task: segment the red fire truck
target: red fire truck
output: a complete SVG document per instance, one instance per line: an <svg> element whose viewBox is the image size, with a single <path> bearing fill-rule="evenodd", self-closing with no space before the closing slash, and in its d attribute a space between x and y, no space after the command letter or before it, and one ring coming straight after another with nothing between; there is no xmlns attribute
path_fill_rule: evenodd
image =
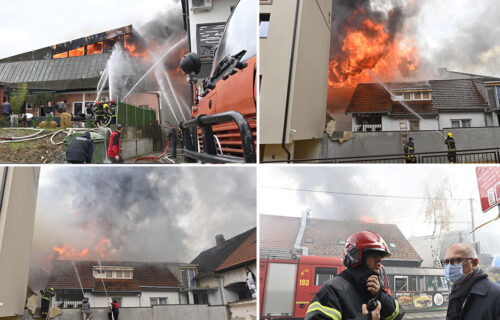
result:
<svg viewBox="0 0 500 320"><path fill-rule="evenodd" d="M257 7L254 0L240 0L233 10L226 24L225 29L214 56L210 77L204 79L202 88L196 88L196 75L200 72L201 62L196 53L190 52L181 60L181 69L190 76L190 81L194 87L194 102L192 108L193 119L180 124L184 137L184 149L187 162L201 161L202 162L229 163L256 162L255 150L256 140L256 85L256 57L257 53L256 36Z"/></svg>
<svg viewBox="0 0 500 320"><path fill-rule="evenodd" d="M259 283L260 295L260 319L303 319L305 315L310 302L323 284L337 275L345 269L341 258L334 257L304 256L298 257L294 256L289 259L260 259ZM381 268L382 287L388 288L386 275L384 269Z"/></svg>

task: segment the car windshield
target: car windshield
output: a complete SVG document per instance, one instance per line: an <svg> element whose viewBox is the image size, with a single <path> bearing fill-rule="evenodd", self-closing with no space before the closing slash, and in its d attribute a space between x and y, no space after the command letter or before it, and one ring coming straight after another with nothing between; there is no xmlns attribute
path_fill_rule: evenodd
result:
<svg viewBox="0 0 500 320"><path fill-rule="evenodd" d="M256 55L257 27L257 6L255 0L240 0L229 18L225 28L224 34L216 51L211 72L212 76L219 63L228 55L235 55L243 50L247 51L241 60L245 61Z"/></svg>

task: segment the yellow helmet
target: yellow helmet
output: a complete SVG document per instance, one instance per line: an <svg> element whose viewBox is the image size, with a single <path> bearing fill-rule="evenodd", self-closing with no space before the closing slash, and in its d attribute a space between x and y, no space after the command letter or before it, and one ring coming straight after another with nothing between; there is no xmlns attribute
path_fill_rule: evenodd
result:
<svg viewBox="0 0 500 320"><path fill-rule="evenodd" d="M103 107L103 108L107 108L108 106L108 104L104 104Z"/></svg>
<svg viewBox="0 0 500 320"><path fill-rule="evenodd" d="M453 138L453 135L450 131L448 134L448 137Z"/></svg>
<svg viewBox="0 0 500 320"><path fill-rule="evenodd" d="M54 291L54 289L52 288L49 289L52 291Z"/></svg>

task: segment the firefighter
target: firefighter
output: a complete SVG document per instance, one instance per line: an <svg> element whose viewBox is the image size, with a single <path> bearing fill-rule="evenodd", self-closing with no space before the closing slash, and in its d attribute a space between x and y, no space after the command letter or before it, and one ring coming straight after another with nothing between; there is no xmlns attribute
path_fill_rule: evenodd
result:
<svg viewBox="0 0 500 320"><path fill-rule="evenodd" d="M447 156L449 163L456 163L456 150L455 141L451 132L449 132L447 137L444 143L447 145L448 151L448 156Z"/></svg>
<svg viewBox="0 0 500 320"><path fill-rule="evenodd" d="M377 319L399 320L403 318L404 312L397 301L388 294L381 286L379 276L382 258L390 256L390 252L384 240L376 233L369 231L363 231L352 235L347 240L343 255L343 262L347 269L323 285L309 305L306 315L305 320Z"/></svg>
<svg viewBox="0 0 500 320"><path fill-rule="evenodd" d="M89 132L86 132L81 136L73 138L66 152L66 157L68 162L76 164L91 163L94 150L94 146Z"/></svg>
<svg viewBox="0 0 500 320"><path fill-rule="evenodd" d="M117 124L117 130L113 130L110 135L108 150L107 154L110 159L112 163L124 163L123 159L120 154L121 150L120 143L121 145L121 140L120 136L123 132L123 128L121 124Z"/></svg>
<svg viewBox="0 0 500 320"><path fill-rule="evenodd" d="M109 109L111 120L110 119L110 124L116 124L116 112L117 106L114 100L110 100L110 104Z"/></svg>
<svg viewBox="0 0 500 320"><path fill-rule="evenodd" d="M408 142L405 144L404 149L405 159L406 163L416 163L416 158L414 154L415 152L415 148L414 144L413 139L414 138L410 137Z"/></svg>
<svg viewBox="0 0 500 320"><path fill-rule="evenodd" d="M169 125L169 129L167 133L167 137L169 145L170 145L169 148L171 151L172 157L174 160L175 162L176 156L177 136L177 130L173 125Z"/></svg>
<svg viewBox="0 0 500 320"><path fill-rule="evenodd" d="M48 319L50 303L52 298L55 295L53 287L49 289L44 289L39 291L42 295L41 304L41 318L44 319Z"/></svg>
<svg viewBox="0 0 500 320"><path fill-rule="evenodd" d="M101 102L96 103L94 110L95 118L95 124L101 126L104 118L104 100L99 101Z"/></svg>

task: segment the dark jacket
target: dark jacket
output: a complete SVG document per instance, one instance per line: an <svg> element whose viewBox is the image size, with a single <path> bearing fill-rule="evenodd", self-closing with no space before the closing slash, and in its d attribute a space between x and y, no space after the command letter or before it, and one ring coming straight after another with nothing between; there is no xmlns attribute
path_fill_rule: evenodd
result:
<svg viewBox="0 0 500 320"><path fill-rule="evenodd" d="M176 128L172 128L167 132L167 136L168 140L172 143L175 143L177 139L177 132Z"/></svg>
<svg viewBox="0 0 500 320"><path fill-rule="evenodd" d="M454 286L450 294L447 315L447 320L496 320L500 319L500 285L492 282L484 271L479 269L475 271L473 276L460 286Z"/></svg>
<svg viewBox="0 0 500 320"><path fill-rule="evenodd" d="M6 102L5 102L1 105L2 113L3 114L12 114L12 109L10 103Z"/></svg>
<svg viewBox="0 0 500 320"><path fill-rule="evenodd" d="M91 140L90 134L86 131L82 136L76 137L72 140L66 152L66 157L69 162L91 163L94 150L93 142Z"/></svg>
<svg viewBox="0 0 500 320"><path fill-rule="evenodd" d="M351 319L360 320L370 319L368 315L362 315L362 305L367 303L373 296L366 288L366 280L372 273L367 272L360 267L353 269L348 269L344 271L338 276L324 284L312 300L308 308L306 315L305 320L347 320ZM378 298L382 306L381 313L381 318L388 320L398 320L402 319L404 315L404 311L397 301L381 289Z"/></svg>
<svg viewBox="0 0 500 320"><path fill-rule="evenodd" d="M405 157L410 158L411 158L415 157L414 152L415 154L415 149L414 144L413 142L409 142L405 144L404 149Z"/></svg>
<svg viewBox="0 0 500 320"><path fill-rule="evenodd" d="M111 135L110 136L110 140L108 148L108 157L110 158L114 158L115 156L119 156L120 152L120 141L121 143L120 137L120 133L117 131L112 131Z"/></svg>
<svg viewBox="0 0 500 320"><path fill-rule="evenodd" d="M447 145L448 151L453 152L457 151L456 150L455 141L453 138L449 137L448 136L444 143Z"/></svg>
<svg viewBox="0 0 500 320"><path fill-rule="evenodd" d="M39 291L42 295L42 300L46 300L50 301L51 299L55 294L54 292L48 289L43 289Z"/></svg>

